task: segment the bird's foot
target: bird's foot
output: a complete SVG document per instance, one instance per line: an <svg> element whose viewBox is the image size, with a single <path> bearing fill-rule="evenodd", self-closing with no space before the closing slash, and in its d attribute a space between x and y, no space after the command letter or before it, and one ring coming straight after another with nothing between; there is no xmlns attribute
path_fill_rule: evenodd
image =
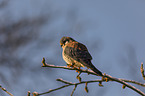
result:
<svg viewBox="0 0 145 96"><path fill-rule="evenodd" d="M74 67L74 64L67 64L67 67L71 68L69 67Z"/></svg>

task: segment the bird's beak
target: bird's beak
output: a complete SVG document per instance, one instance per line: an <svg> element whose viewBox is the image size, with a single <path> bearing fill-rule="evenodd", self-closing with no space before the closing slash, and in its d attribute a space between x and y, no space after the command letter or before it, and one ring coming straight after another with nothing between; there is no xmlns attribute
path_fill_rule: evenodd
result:
<svg viewBox="0 0 145 96"><path fill-rule="evenodd" d="M63 43L60 43L61 48L63 45Z"/></svg>
<svg viewBox="0 0 145 96"><path fill-rule="evenodd" d="M61 48L63 45L61 42L60 44Z"/></svg>

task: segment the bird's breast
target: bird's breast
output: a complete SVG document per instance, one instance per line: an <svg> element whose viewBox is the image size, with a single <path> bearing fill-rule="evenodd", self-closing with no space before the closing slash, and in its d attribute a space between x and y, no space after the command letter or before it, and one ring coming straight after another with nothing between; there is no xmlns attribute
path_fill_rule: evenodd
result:
<svg viewBox="0 0 145 96"><path fill-rule="evenodd" d="M64 53L64 50L62 53L62 56L64 60L67 64L72 64L73 63L71 59L68 55Z"/></svg>
<svg viewBox="0 0 145 96"><path fill-rule="evenodd" d="M62 56L64 60L67 64L74 64L74 66L79 67L83 67L85 66L78 61L71 57L66 54L65 53L63 49Z"/></svg>

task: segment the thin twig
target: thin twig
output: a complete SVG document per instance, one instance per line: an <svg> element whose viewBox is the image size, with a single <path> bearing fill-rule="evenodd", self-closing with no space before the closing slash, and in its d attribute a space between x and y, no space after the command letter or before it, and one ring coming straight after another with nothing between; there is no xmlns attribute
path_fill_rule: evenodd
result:
<svg viewBox="0 0 145 96"><path fill-rule="evenodd" d="M9 92L4 88L0 85L0 88L4 91L11 96L13 96L13 94Z"/></svg>
<svg viewBox="0 0 145 96"><path fill-rule="evenodd" d="M144 72L143 63L141 63L141 68L140 68L143 79L145 80L145 76Z"/></svg>
<svg viewBox="0 0 145 96"><path fill-rule="evenodd" d="M66 81L60 78L55 80L58 81L59 81L66 84L74 85L74 83Z"/></svg>
<svg viewBox="0 0 145 96"><path fill-rule="evenodd" d="M74 86L86 83L90 83L99 82L103 80L95 80L87 81L83 81L78 83L74 83L70 82L68 83L68 81L61 79L57 80L59 79L56 80L61 82L67 84L66 85L59 87L55 89L49 89L49 91L42 93L37 94L40 95L41 95L49 93L63 88L74 85L76 85ZM67 83L66 83L66 82L67 82Z"/></svg>
<svg viewBox="0 0 145 96"><path fill-rule="evenodd" d="M66 84L66 85L59 87L55 89L49 89L49 91L42 93L37 94L39 95L43 95L57 90L70 86L70 84Z"/></svg>
<svg viewBox="0 0 145 96"><path fill-rule="evenodd" d="M76 84L71 94L71 96L73 96L75 89L76 91L77 86Z"/></svg>

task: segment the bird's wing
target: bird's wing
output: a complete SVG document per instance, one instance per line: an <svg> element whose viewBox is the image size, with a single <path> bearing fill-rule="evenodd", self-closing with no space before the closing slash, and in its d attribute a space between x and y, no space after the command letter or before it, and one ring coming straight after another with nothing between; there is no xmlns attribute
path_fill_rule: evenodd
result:
<svg viewBox="0 0 145 96"><path fill-rule="evenodd" d="M89 62L92 58L92 57L88 51L85 45L82 44L78 42L70 42L72 43L68 43L65 48L64 53L70 57L82 63L84 63L81 61L89 60Z"/></svg>
<svg viewBox="0 0 145 96"><path fill-rule="evenodd" d="M65 55L67 55L72 58L81 63L85 66L93 70L97 75L102 76L102 72L97 69L91 62L92 57L88 51L85 45L82 44L78 42L70 42L72 43L68 43L65 48L64 51Z"/></svg>

